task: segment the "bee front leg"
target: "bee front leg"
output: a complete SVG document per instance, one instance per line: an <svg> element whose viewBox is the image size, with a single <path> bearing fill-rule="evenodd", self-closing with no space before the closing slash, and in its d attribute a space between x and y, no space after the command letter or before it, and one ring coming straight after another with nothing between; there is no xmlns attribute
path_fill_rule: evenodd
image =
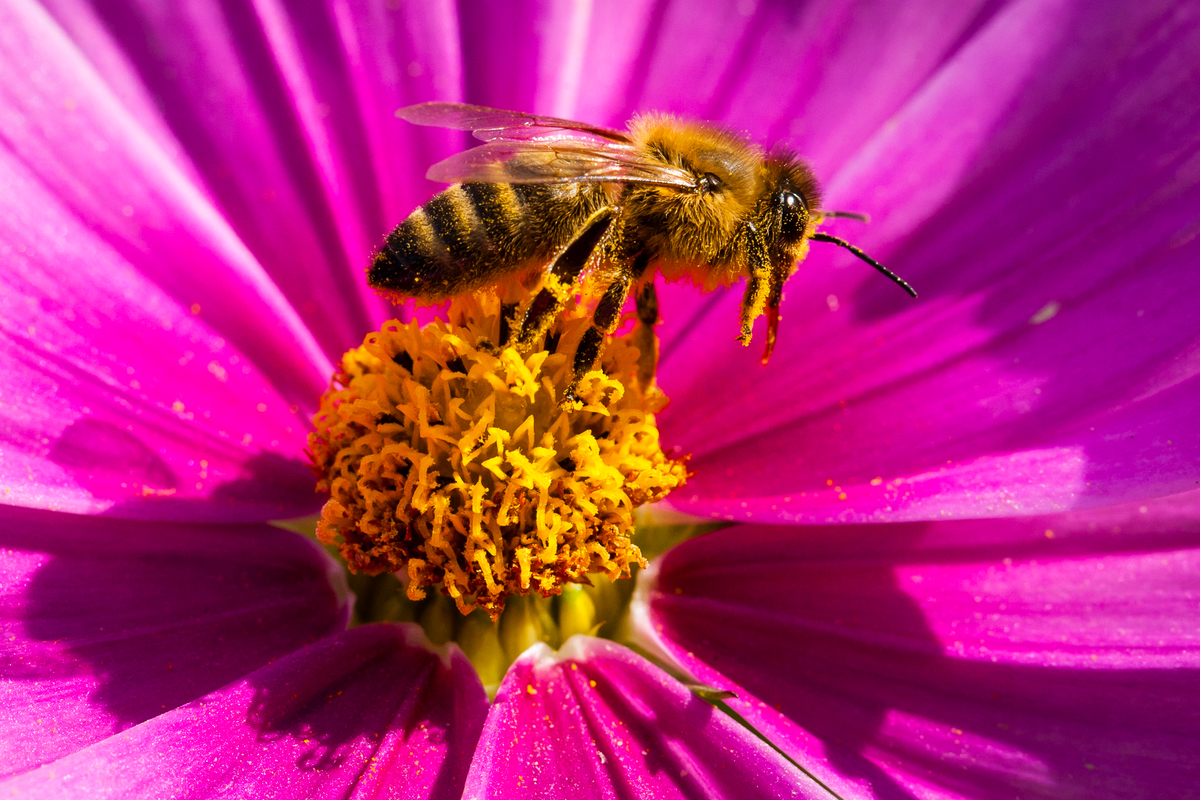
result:
<svg viewBox="0 0 1200 800"><path fill-rule="evenodd" d="M516 345L526 351L543 335L565 305L579 276L616 217L618 211L609 205L598 210L586 221L574 239L561 250L550 265L542 288L529 304L516 336Z"/></svg>
<svg viewBox="0 0 1200 800"><path fill-rule="evenodd" d="M748 346L751 340L754 321L763 313L768 294L771 266L766 244L757 227L750 221L743 228L742 237L743 251L746 263L747 281L741 308L741 329L738 341L744 346Z"/></svg>

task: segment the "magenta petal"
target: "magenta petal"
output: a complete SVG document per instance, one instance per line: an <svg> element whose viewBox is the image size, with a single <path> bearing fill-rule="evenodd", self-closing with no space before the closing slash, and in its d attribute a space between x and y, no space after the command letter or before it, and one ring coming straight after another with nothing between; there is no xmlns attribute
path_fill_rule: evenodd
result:
<svg viewBox="0 0 1200 800"><path fill-rule="evenodd" d="M814 164L821 175L830 176L870 138L996 11L997 4L974 0L947 5L926 0L898 0L886 3L825 2L808 4L731 2L705 3L701 12L695 4L628 0L595 6L588 22L588 48L582 59L583 84L577 104L580 118L619 123L640 109L670 111L696 118L722 120L767 142L788 142Z"/></svg>
<svg viewBox="0 0 1200 800"><path fill-rule="evenodd" d="M831 206L871 213L870 226L843 221L829 224L914 283L922 296L915 302L847 253L819 243L788 285L778 347L768 367L758 364L763 330L749 351L734 343L740 291L712 300L703 315L664 325L662 384L674 403L661 417L664 442L694 454L691 490L671 498L684 510L745 521L869 521L1037 513L1111 504L1194 489L1200 465L1200 427L1193 423L1200 394L1200 362L1196 357L1200 245L1193 228L1200 209L1200 181L1192 160L1200 141L1200 106L1180 101L1200 92L1193 56L1200 48L1200 20L1147 5L1035 2L1009 4L994 15L836 175L825 175ZM664 291L659 305L670 319L675 295Z"/></svg>
<svg viewBox="0 0 1200 800"><path fill-rule="evenodd" d="M458 22L453 4L445 2L402 4L318 2L300 4L256 3L221 8L205 3L49 1L54 19L144 124L184 157L212 192L213 202L315 334L329 356L335 358L393 311L364 283L363 272L385 233L438 188L422 179L427 166L446 154L427 143L451 138L423 135L394 117L395 109L422 100L454 99L461 90Z"/></svg>
<svg viewBox="0 0 1200 800"><path fill-rule="evenodd" d="M535 645L513 664L501 685L483 732L463 797L475 800L486 798L729 798L826 797L819 786L729 717L693 695L683 685L632 652L612 642L577 635L556 654L544 645Z"/></svg>
<svg viewBox="0 0 1200 800"><path fill-rule="evenodd" d="M24 797L61 798L97 795L112 798L171 797L179 798L252 797L357 798L391 797L459 799L470 758L486 712L486 696L471 666L455 647L443 654L433 651L417 626L374 625L345 632L298 651L188 705L172 711L43 768L0 785L5 790Z"/></svg>
<svg viewBox="0 0 1200 800"><path fill-rule="evenodd" d="M799 528L751 526L728 529L684 543L658 561L634 606L640 632L703 682L739 693L730 704L782 749L835 787L855 787L877 798L996 798L1026 797L1153 798L1194 796L1200 767L1200 645L1200 492L1165 502L1056 516L1015 520Z"/></svg>
<svg viewBox="0 0 1200 800"><path fill-rule="evenodd" d="M0 87L8 112L0 118L0 250L6 267L0 274L0 376L6 391L0 426L5 455L0 464L6 502L72 511L130 516L247 520L300 515L314 510L313 481L303 462L306 421L333 368L290 306L163 143L154 141L133 119L39 8L22 4L5 8L0 63Z"/></svg>
<svg viewBox="0 0 1200 800"><path fill-rule="evenodd" d="M350 601L341 572L321 549L297 534L266 526L196 526L103 519L0 506L0 729L0 773L11 774L54 760L193 699L346 625Z"/></svg>

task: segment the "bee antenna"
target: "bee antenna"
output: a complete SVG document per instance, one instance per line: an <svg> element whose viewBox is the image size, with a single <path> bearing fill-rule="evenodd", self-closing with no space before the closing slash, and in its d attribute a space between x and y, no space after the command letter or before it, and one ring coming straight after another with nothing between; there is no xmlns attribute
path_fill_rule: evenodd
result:
<svg viewBox="0 0 1200 800"><path fill-rule="evenodd" d="M913 298L918 297L915 289L903 279L858 248L841 239L818 231L809 237L812 241L831 243L847 249L859 258L867 263L899 286Z"/></svg>
<svg viewBox="0 0 1200 800"><path fill-rule="evenodd" d="M870 219L869 215L855 212L841 211L820 211L820 215L825 218L845 218L860 221L865 223L869 223Z"/></svg>

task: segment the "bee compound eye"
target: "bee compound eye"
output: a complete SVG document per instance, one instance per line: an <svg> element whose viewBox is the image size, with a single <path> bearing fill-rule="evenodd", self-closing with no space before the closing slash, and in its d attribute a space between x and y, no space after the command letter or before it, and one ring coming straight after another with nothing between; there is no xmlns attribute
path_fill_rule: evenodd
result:
<svg viewBox="0 0 1200 800"><path fill-rule="evenodd" d="M782 202L785 207L791 210L798 211L807 211L807 204L802 196L795 192L789 191L782 192Z"/></svg>
<svg viewBox="0 0 1200 800"><path fill-rule="evenodd" d="M791 191L783 191L780 196L782 211L780 223L780 231L786 239L793 240L803 234L808 214L808 209L803 197L798 193Z"/></svg>
<svg viewBox="0 0 1200 800"><path fill-rule="evenodd" d="M709 193L715 192L721 187L722 183L719 177L710 172L705 172L700 178L700 187L702 192Z"/></svg>

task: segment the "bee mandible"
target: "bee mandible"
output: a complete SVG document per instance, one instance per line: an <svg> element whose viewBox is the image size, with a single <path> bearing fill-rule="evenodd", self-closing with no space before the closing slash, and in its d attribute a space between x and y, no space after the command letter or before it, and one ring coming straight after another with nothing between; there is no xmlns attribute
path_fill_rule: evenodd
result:
<svg viewBox="0 0 1200 800"><path fill-rule="evenodd" d="M746 279L738 341L748 346L754 321L765 312L768 318L765 364L775 345L783 286L806 254L809 241L830 243L848 249L916 298L910 284L849 243L816 229L825 218L864 216L821 209L818 183L807 165L785 148L767 151L725 128L653 112L633 118L626 133L558 118L452 103L425 103L401 109L396 115L412 123L469 131L485 143L435 164L427 173L431 180L454 183L396 226L375 255L368 276L369 284L397 301L410 297L433 303L534 271L543 273L541 288L522 309L510 308L506 327L518 348L530 348L549 330L589 264L603 289L586 332L575 349L573 365L575 380L591 369L600 357L605 335L615 332L630 291L635 293L638 343L652 346L658 314L653 278L690 278L704 290ZM653 373L653 357L638 369L644 383Z"/></svg>

